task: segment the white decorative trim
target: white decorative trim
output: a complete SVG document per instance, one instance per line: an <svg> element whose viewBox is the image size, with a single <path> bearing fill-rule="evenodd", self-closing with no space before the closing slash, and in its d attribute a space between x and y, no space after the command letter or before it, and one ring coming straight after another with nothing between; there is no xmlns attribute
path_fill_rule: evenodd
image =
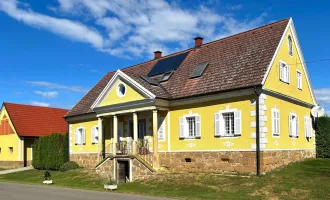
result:
<svg viewBox="0 0 330 200"><path fill-rule="evenodd" d="M251 149L231 149L233 150L229 149L220 149L216 150L172 150L171 152L175 153L186 152L232 152L247 151L251 151ZM167 152L166 153L170 151L160 151L159 152L163 153Z"/></svg>
<svg viewBox="0 0 330 200"><path fill-rule="evenodd" d="M250 124L251 128L256 128L256 122L251 122Z"/></svg>
<svg viewBox="0 0 330 200"><path fill-rule="evenodd" d="M280 151L278 150L283 151L287 151L302 150L315 150L315 148L290 148L292 149L284 148L280 148L278 149L267 149L264 151Z"/></svg>
<svg viewBox="0 0 330 200"><path fill-rule="evenodd" d="M290 20L285 30L279 43L271 61L269 65L265 75L262 82L262 85L264 85L267 78L278 54L283 41L286 37L285 37L287 32L289 29L290 27L292 34L294 43L298 52L298 55L300 59L301 63L303 67L304 73L306 77L310 92L311 93L314 105L317 105L317 101L314 94L310 80L305 63L305 58L304 60L303 54L301 50L297 36L292 18L290 18Z"/></svg>
<svg viewBox="0 0 330 200"><path fill-rule="evenodd" d="M113 85L117 79L121 78L128 82L128 83L132 85L142 92L144 94L150 98L154 99L156 96L148 90L131 78L123 72L121 70L117 70L116 72L98 97L91 107L92 109L96 107L99 103L103 102L104 99L108 94L111 90L114 85Z"/></svg>
<svg viewBox="0 0 330 200"><path fill-rule="evenodd" d="M254 117L252 116L256 116L256 111L254 110L251 111L251 116Z"/></svg>

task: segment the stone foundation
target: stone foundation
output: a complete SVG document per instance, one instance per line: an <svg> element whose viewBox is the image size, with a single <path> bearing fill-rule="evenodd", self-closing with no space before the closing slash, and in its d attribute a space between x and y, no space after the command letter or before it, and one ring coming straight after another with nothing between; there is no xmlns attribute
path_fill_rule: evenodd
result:
<svg viewBox="0 0 330 200"><path fill-rule="evenodd" d="M104 161L105 162L96 168L96 173L103 178L114 178L114 160L111 159L106 159L108 160Z"/></svg>
<svg viewBox="0 0 330 200"><path fill-rule="evenodd" d="M98 163L98 154L96 153L93 153L89 154L70 154L70 161L74 161L75 162L80 166L87 168L95 168L95 167Z"/></svg>
<svg viewBox="0 0 330 200"><path fill-rule="evenodd" d="M256 174L256 152L252 151L232 152L228 151L229 152L168 152L159 154L160 162L161 167L166 168L168 171L176 173L197 172L229 173L250 174ZM267 172L286 165L293 162L301 161L307 158L315 158L315 150L295 150L291 151L278 151L260 152L261 172Z"/></svg>
<svg viewBox="0 0 330 200"><path fill-rule="evenodd" d="M19 168L24 167L24 162L22 161L0 161L0 168L8 169Z"/></svg>
<svg viewBox="0 0 330 200"><path fill-rule="evenodd" d="M132 168L133 180L141 180L149 178L149 177L154 175L154 172L150 171L146 166L136 159L133 159L131 163L132 163Z"/></svg>

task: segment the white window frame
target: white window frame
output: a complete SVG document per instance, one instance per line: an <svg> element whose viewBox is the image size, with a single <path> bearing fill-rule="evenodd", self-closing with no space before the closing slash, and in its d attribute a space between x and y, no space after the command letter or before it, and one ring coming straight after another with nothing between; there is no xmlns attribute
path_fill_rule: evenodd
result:
<svg viewBox="0 0 330 200"><path fill-rule="evenodd" d="M279 73L280 81L284 82L285 83L290 84L290 66L288 64L281 60L279 63L280 63L279 66ZM287 71L282 74L282 72L284 68L285 67ZM286 80L284 77L285 73L286 75Z"/></svg>
<svg viewBox="0 0 330 200"><path fill-rule="evenodd" d="M201 137L201 129L202 131L201 122L201 116L199 114L195 113L196 114L191 114L183 115L179 120L179 128L180 134L179 134L181 139L200 139ZM189 125L187 119L187 118L191 118L189 117L195 117L195 122L196 136L189 136ZM184 131L183 135L181 135L181 123L180 121L183 117L183 121ZM197 123L198 123L197 118L199 116L199 134L198 136Z"/></svg>
<svg viewBox="0 0 330 200"><path fill-rule="evenodd" d="M299 70L295 70L298 72L296 73L297 79L297 88L300 90L302 90L302 86L303 88L302 83L302 72ZM298 74L300 74L300 79L297 77L299 77Z"/></svg>
<svg viewBox="0 0 330 200"><path fill-rule="evenodd" d="M86 143L86 129L83 127L79 127L75 129L74 137L74 141L75 145L85 145ZM80 133L83 135L81 135L80 140L79 142L77 136L77 130L78 132L80 128L81 129L84 131Z"/></svg>
<svg viewBox="0 0 330 200"><path fill-rule="evenodd" d="M313 129L312 122L312 118L308 116L305 116L304 119L304 124L305 138L309 139L313 137Z"/></svg>
<svg viewBox="0 0 330 200"><path fill-rule="evenodd" d="M299 118L296 113L289 113L289 137L294 138L298 138L299 136ZM296 120L296 131L295 135L292 134L293 132L291 125L291 116L295 116Z"/></svg>
<svg viewBox="0 0 330 200"><path fill-rule="evenodd" d="M163 117L158 117L158 132L157 130L158 134L158 141L166 141L166 128L165 124L166 126L165 119L167 118ZM160 131L163 131L163 136L162 140L159 136L160 134Z"/></svg>
<svg viewBox="0 0 330 200"><path fill-rule="evenodd" d="M215 137L226 138L235 138L242 135L242 111L237 109L238 108L232 108L234 109L221 110L218 112L214 114L214 133ZM234 113L234 134L232 135L226 135L225 132L225 120L222 115L228 113ZM217 115L219 115L219 120L215 119L217 118ZM239 126L239 130L236 130L236 127ZM236 121L240 120L239 121L239 122ZM219 128L219 130L216 129ZM240 124L237 124L238 123Z"/></svg>
<svg viewBox="0 0 330 200"><path fill-rule="evenodd" d="M287 40L288 38L288 55L292 57L293 57L293 37L290 35L289 34ZM291 47L290 44L290 38L291 40Z"/></svg>
<svg viewBox="0 0 330 200"><path fill-rule="evenodd" d="M92 127L91 132L91 140L92 144L98 144L99 142L99 138L100 132L99 134L99 129L98 125L96 125ZM94 135L94 131L97 127L97 131L98 133L97 134L98 138L96 142Z"/></svg>
<svg viewBox="0 0 330 200"><path fill-rule="evenodd" d="M274 137L278 137L279 139L281 130L280 121L281 121L280 118L281 120L280 110L276 108L272 108L271 111L272 127L272 136ZM274 113L277 113L278 117L279 118L275 119L274 118ZM276 131L276 127L277 125L277 129ZM274 121L276 120L276 122ZM278 129L278 133L277 131Z"/></svg>

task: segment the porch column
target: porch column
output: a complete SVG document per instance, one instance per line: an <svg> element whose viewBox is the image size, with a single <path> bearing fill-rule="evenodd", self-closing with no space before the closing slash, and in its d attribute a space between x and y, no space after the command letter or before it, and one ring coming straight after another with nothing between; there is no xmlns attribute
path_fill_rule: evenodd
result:
<svg viewBox="0 0 330 200"><path fill-rule="evenodd" d="M134 112L133 115L133 154L136 154L137 153L137 149L138 135L138 117L136 112Z"/></svg>
<svg viewBox="0 0 330 200"><path fill-rule="evenodd" d="M117 148L116 147L118 140L118 120L116 115L114 115L113 118L113 142L112 140L113 148L113 155L116 155Z"/></svg>
<svg viewBox="0 0 330 200"><path fill-rule="evenodd" d="M98 162L101 162L103 159L103 150L104 152L103 145L103 120L100 116L98 119L98 127L99 131L98 136L98 154L99 152L98 158Z"/></svg>
<svg viewBox="0 0 330 200"><path fill-rule="evenodd" d="M157 110L153 110L153 162L154 166L152 167L157 168L159 167L159 163L158 146L158 117Z"/></svg>

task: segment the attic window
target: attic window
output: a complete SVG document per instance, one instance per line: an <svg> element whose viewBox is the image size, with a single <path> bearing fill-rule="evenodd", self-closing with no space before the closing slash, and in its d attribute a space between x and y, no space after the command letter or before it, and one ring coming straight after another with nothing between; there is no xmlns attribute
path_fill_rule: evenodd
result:
<svg viewBox="0 0 330 200"><path fill-rule="evenodd" d="M199 63L195 68L193 72L190 77L191 78L196 78L202 76L203 73L208 65L208 62L201 62L203 63Z"/></svg>
<svg viewBox="0 0 330 200"><path fill-rule="evenodd" d="M171 72L167 72L162 75L164 76L162 76L160 81L162 81L160 82L166 81L170 78L173 73L173 71L169 71Z"/></svg>

